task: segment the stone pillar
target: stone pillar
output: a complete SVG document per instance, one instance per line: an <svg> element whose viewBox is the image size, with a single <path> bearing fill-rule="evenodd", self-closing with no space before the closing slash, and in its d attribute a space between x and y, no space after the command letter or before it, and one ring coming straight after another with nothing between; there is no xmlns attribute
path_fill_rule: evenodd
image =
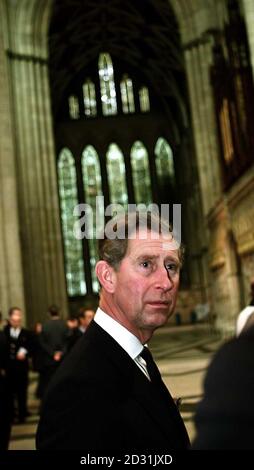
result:
<svg viewBox="0 0 254 470"><path fill-rule="evenodd" d="M66 315L67 303L65 281L58 200L56 169L56 159L54 147L51 116L48 71L47 61L43 58L10 53L10 63L12 74L14 105L14 111L16 123L17 155L17 163L19 179L19 191L20 211L22 218L22 245L25 279L25 289L30 318L33 322L39 318L45 318L45 312L49 304L54 303L58 304Z"/></svg>
<svg viewBox="0 0 254 470"><path fill-rule="evenodd" d="M202 89L200 81L200 67L197 47L192 47L191 49L187 49L185 52L186 67L189 90L194 137L194 144L196 151L198 169L201 194L203 205L203 214L208 214L210 204L209 197L209 190L208 171L205 158L204 129L204 123L202 119L201 107L202 95Z"/></svg>
<svg viewBox="0 0 254 470"><path fill-rule="evenodd" d="M5 13L3 4L0 0L0 309L3 313L5 317L8 309L12 306L17 305L26 313L24 295L23 277L21 257L20 226L18 215L17 198L17 180L15 164L14 145L14 135L11 116L9 79L9 73L4 42L4 29Z"/></svg>
<svg viewBox="0 0 254 470"><path fill-rule="evenodd" d="M203 205L204 214L207 215L220 196L221 192L220 178L220 171L218 161L218 144L212 92L209 73L212 55L212 44L205 39L195 43L185 50L185 54L187 70L187 76L189 87L195 144Z"/></svg>
<svg viewBox="0 0 254 470"><path fill-rule="evenodd" d="M206 37L207 40L200 44L199 48L199 52L201 64L201 73L203 96L203 114L202 118L204 119L206 130L205 134L206 148L207 155L206 156L209 169L210 183L210 192L211 190L210 198L212 207L217 203L222 194L221 179L221 170L219 162L219 152L218 135L216 121L213 92L210 77L210 70L213 60L213 52L212 54L213 40L211 37Z"/></svg>
<svg viewBox="0 0 254 470"><path fill-rule="evenodd" d="M245 20L248 37L249 46L250 50L250 57L252 66L253 76L254 79L254 5L253 0L243 0L243 7L245 15Z"/></svg>

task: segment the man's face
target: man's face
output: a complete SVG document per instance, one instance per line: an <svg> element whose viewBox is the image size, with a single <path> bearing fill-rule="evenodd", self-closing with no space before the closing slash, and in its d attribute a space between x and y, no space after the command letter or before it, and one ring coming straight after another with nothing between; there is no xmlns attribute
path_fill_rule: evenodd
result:
<svg viewBox="0 0 254 470"><path fill-rule="evenodd" d="M84 316L80 318L81 325L85 327L87 327L89 325L95 314L94 310L88 309L84 311Z"/></svg>
<svg viewBox="0 0 254 470"><path fill-rule="evenodd" d="M135 334L144 330L153 330L165 324L173 312L175 307L179 283L180 262L178 252L175 248L174 244L162 235L157 239L153 239L150 231L146 236L146 239L140 239L143 233L141 229L139 232L139 238L129 240L127 252L118 269L115 273L115 289L113 295L114 304L116 308L118 320L127 328Z"/></svg>
<svg viewBox="0 0 254 470"><path fill-rule="evenodd" d="M85 326L88 326L92 320L94 316L95 312L94 314L94 311L89 309L90 310L86 310L85 313Z"/></svg>
<svg viewBox="0 0 254 470"><path fill-rule="evenodd" d="M14 310L11 315L9 320L12 327L16 328L20 328L21 327L22 319L22 312L19 310Z"/></svg>

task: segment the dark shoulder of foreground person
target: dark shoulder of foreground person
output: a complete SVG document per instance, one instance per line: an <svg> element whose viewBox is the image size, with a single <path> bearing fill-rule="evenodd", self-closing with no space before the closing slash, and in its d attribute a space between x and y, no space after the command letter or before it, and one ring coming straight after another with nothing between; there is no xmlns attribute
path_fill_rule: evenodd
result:
<svg viewBox="0 0 254 470"><path fill-rule="evenodd" d="M253 432L254 428L254 329L253 327L249 331L242 335L229 341L221 347L215 355L209 367L205 378L204 387L204 396L197 408L195 419L197 434L192 446L193 449L254 449Z"/></svg>

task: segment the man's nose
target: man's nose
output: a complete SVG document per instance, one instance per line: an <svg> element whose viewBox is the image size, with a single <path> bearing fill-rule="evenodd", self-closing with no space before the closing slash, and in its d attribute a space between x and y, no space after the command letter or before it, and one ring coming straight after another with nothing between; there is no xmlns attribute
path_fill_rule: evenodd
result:
<svg viewBox="0 0 254 470"><path fill-rule="evenodd" d="M157 269L155 274L156 278L155 283L156 281L156 287L160 289L167 290L171 290L174 285L174 280L173 280L165 266L162 267Z"/></svg>

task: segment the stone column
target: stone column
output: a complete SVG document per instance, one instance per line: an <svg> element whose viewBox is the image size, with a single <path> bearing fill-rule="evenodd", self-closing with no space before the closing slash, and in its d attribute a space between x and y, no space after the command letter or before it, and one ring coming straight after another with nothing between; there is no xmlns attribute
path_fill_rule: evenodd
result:
<svg viewBox="0 0 254 470"><path fill-rule="evenodd" d="M243 0L243 5L245 16L245 21L247 30L249 46L250 50L250 57L252 66L253 76L254 79L254 5L253 0Z"/></svg>
<svg viewBox="0 0 254 470"><path fill-rule="evenodd" d="M201 65L201 74L203 97L203 117L205 125L206 158L209 170L210 184L210 198L211 204L213 207L221 196L222 191L221 182L221 171L219 161L219 152L218 135L216 121L214 102L212 86L210 79L210 68L212 64L213 58L212 50L213 42L212 38L207 37L205 41L199 45L199 53Z"/></svg>
<svg viewBox="0 0 254 470"><path fill-rule="evenodd" d="M204 213L206 215L216 202L220 196L221 192L221 180L218 156L218 143L213 98L209 72L212 56L212 43L205 38L186 49L185 53L189 88L194 135L201 189Z"/></svg>
<svg viewBox="0 0 254 470"><path fill-rule="evenodd" d="M219 164L219 154L217 133L212 91L210 80L210 68L212 57L212 43L209 37L204 37L187 46L185 53L186 64L190 98L194 137L200 186L201 200L193 202L196 209L203 203L203 213L206 217L212 208L221 197L221 178ZM209 297L208 257L207 255L209 234L206 226L204 230L197 233L195 260L200 278L204 295L203 301L207 301ZM202 209L201 211L200 217L202 217Z"/></svg>
<svg viewBox="0 0 254 470"><path fill-rule="evenodd" d="M20 211L22 219L22 248L25 278L25 290L30 321L33 322L40 318L45 318L45 312L49 304L54 303L60 305L63 313L67 313L67 304L59 212L57 188L56 165L53 137L50 103L50 97L47 61L44 58L10 52L10 65L12 73L12 78L17 149L17 164L19 179L19 193Z"/></svg>
<svg viewBox="0 0 254 470"><path fill-rule="evenodd" d="M204 127L204 123L202 119L202 114L201 105L203 97L202 96L202 88L200 76L200 66L197 47L195 46L185 51L186 68L189 90L194 137L194 142L196 153L198 169L201 194L203 205L203 214L208 214L210 204L209 195L209 189L208 170L205 156Z"/></svg>
<svg viewBox="0 0 254 470"><path fill-rule="evenodd" d="M10 100L9 73L4 43L4 29L5 13L3 4L0 0L0 309L3 313L5 317L8 309L12 306L17 305L26 313L25 307L23 277L21 257L20 228L20 224L18 216L17 197L17 180L15 164L14 145L14 136L11 113Z"/></svg>

